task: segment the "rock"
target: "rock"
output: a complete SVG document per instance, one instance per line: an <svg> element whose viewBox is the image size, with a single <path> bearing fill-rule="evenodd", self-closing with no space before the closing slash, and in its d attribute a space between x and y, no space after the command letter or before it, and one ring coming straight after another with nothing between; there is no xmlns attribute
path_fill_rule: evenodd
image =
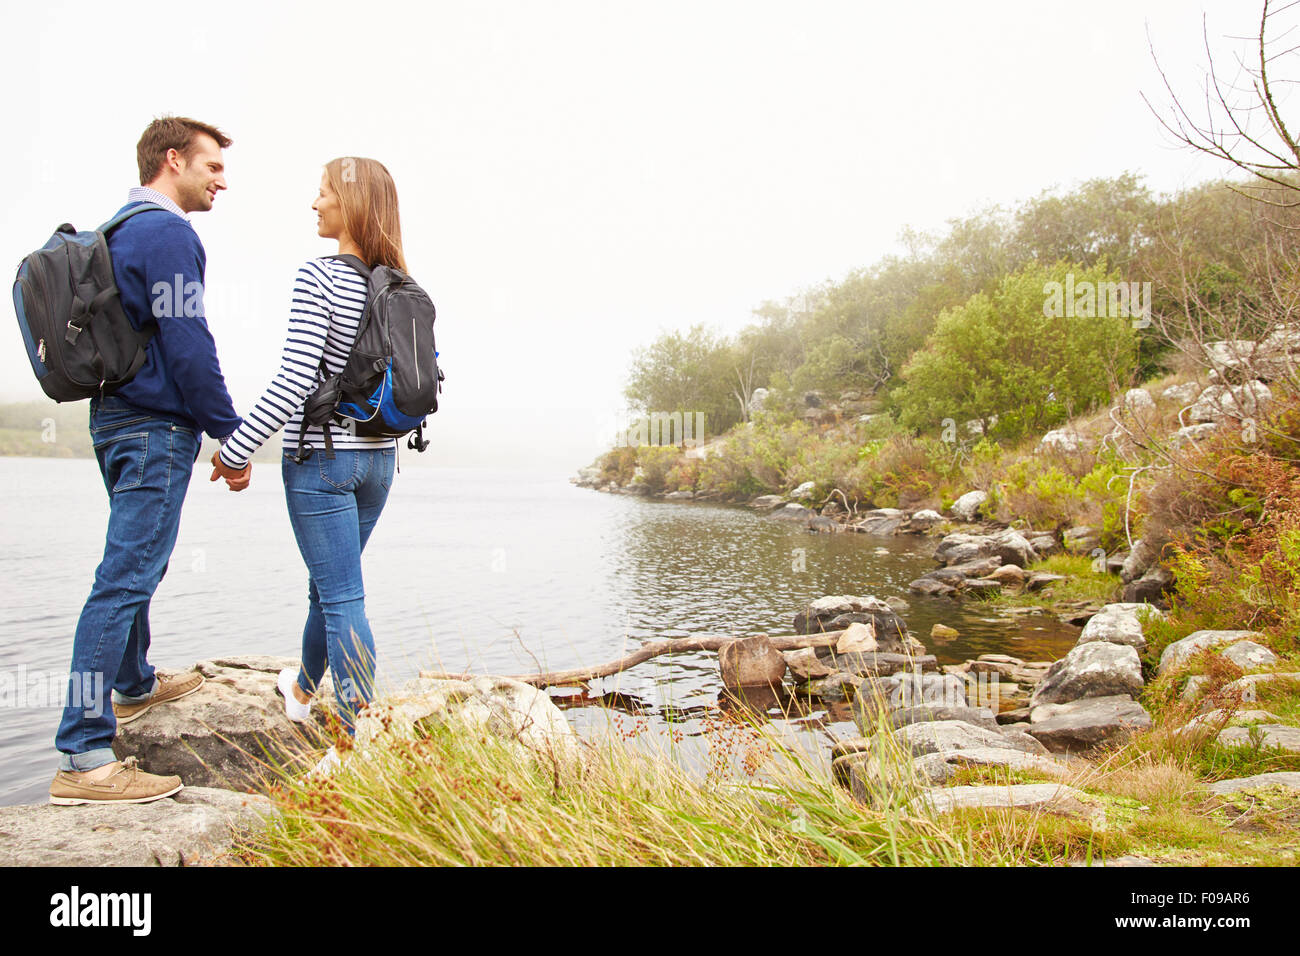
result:
<svg viewBox="0 0 1300 956"><path fill-rule="evenodd" d="M834 650L836 655L877 651L879 647L876 638L874 626L871 622L863 623L855 622L846 627L836 642Z"/></svg>
<svg viewBox="0 0 1300 956"><path fill-rule="evenodd" d="M863 682L862 678L846 672L836 672L824 678L812 680L800 686L800 690L807 695L831 701L842 701L849 700L851 696Z"/></svg>
<svg viewBox="0 0 1300 956"><path fill-rule="evenodd" d="M1202 694L1205 687L1211 679L1206 675L1190 675L1180 695L1180 700L1187 702L1193 701Z"/></svg>
<svg viewBox="0 0 1300 956"><path fill-rule="evenodd" d="M1197 382L1189 382L1179 385L1172 385L1164 389L1161 394L1162 399L1174 402L1180 405L1187 405L1196 399L1200 393L1201 387Z"/></svg>
<svg viewBox="0 0 1300 956"><path fill-rule="evenodd" d="M1004 680L1017 683L1034 684L1040 683L1047 675L1052 666L1052 662L1025 662L1017 658L995 654L980 655L976 660L966 662L965 670L971 673L996 673Z"/></svg>
<svg viewBox="0 0 1300 956"><path fill-rule="evenodd" d="M1039 706L1032 708L1028 732L1054 753L1084 753L1125 741L1132 733L1150 728L1152 721L1144 708L1127 695L1082 698L1069 703Z"/></svg>
<svg viewBox="0 0 1300 956"><path fill-rule="evenodd" d="M908 602L900 597L895 596L891 596L884 599L886 605L896 613L900 614L910 610L910 606Z"/></svg>
<svg viewBox="0 0 1300 956"><path fill-rule="evenodd" d="M1032 592L1039 591L1052 584L1067 580L1064 575L1048 573L1049 572L1033 572L1028 575L1025 584L1025 589Z"/></svg>
<svg viewBox="0 0 1300 956"><path fill-rule="evenodd" d="M1252 723L1273 723L1278 721L1277 716L1265 710L1244 710L1238 711L1215 709L1190 720L1179 729L1180 734L1212 729L1219 730L1226 726L1240 726Z"/></svg>
<svg viewBox="0 0 1300 956"><path fill-rule="evenodd" d="M966 580L965 587L958 590L977 597L981 597L1001 593L1002 585L996 580L984 578Z"/></svg>
<svg viewBox="0 0 1300 956"><path fill-rule="evenodd" d="M1064 550L1053 534L1039 533L1031 533L1026 536L1030 545L1040 557L1047 557L1059 553Z"/></svg>
<svg viewBox="0 0 1300 956"><path fill-rule="evenodd" d="M967 707L968 703L965 682L957 677L943 674L910 672L879 677L862 683L853 702L854 719L860 726L873 725L879 721L881 715L913 707Z"/></svg>
<svg viewBox="0 0 1300 956"><path fill-rule="evenodd" d="M667 500L690 500L695 497L694 492L687 490L679 490L667 493L663 497Z"/></svg>
<svg viewBox="0 0 1300 956"><path fill-rule="evenodd" d="M936 511L929 509L923 509L911 514L906 523L907 529L913 531L923 531L942 523L943 517Z"/></svg>
<svg viewBox="0 0 1300 956"><path fill-rule="evenodd" d="M926 576L909 583L908 588L911 592L927 596L933 596L946 597L955 595L957 591L956 586L930 576Z"/></svg>
<svg viewBox="0 0 1300 956"><path fill-rule="evenodd" d="M805 499L811 496L815 489L815 482L811 481L805 481L791 491L790 497L800 499Z"/></svg>
<svg viewBox="0 0 1300 956"><path fill-rule="evenodd" d="M230 849L239 834L261 829L274 812L267 797L222 789L188 786L174 797L143 804L56 806L48 804L0 807L0 866L126 867L139 866L190 866L215 861Z"/></svg>
<svg viewBox="0 0 1300 956"><path fill-rule="evenodd" d="M1036 449L1036 453L1051 452L1066 454L1076 454L1086 448L1086 441L1075 431L1069 428L1051 430L1044 434Z"/></svg>
<svg viewBox="0 0 1300 956"><path fill-rule="evenodd" d="M814 517L819 517L810 509L796 503L791 502L772 512L770 517L776 520L799 522L808 525Z"/></svg>
<svg viewBox="0 0 1300 956"><path fill-rule="evenodd" d="M831 518L819 515L814 515L808 521L807 526L809 530L820 533L836 533L842 530L840 524Z"/></svg>
<svg viewBox="0 0 1300 956"><path fill-rule="evenodd" d="M1028 706L1002 711L997 714L996 720L999 726L1006 726L1023 723L1028 723L1030 719L1031 710Z"/></svg>
<svg viewBox="0 0 1300 956"><path fill-rule="evenodd" d="M1092 816L1099 811L1090 812L1086 802L1088 798L1083 792L1060 783L1042 783L1005 786L967 786L930 790L916 798L909 806L914 810L919 810L928 805L935 813L944 813L959 809L998 808L1042 809L1055 813L1074 816Z"/></svg>
<svg viewBox="0 0 1300 956"><path fill-rule="evenodd" d="M754 499L749 503L748 507L758 510L769 510L780 507L787 502L781 495L765 495Z"/></svg>
<svg viewBox="0 0 1300 956"><path fill-rule="evenodd" d="M1275 672L1262 674L1249 674L1224 686L1220 692L1223 696L1249 702L1256 700L1259 686L1282 685L1289 691L1292 685L1300 685L1300 672Z"/></svg>
<svg viewBox="0 0 1300 956"><path fill-rule="evenodd" d="M769 397L770 393L767 388L760 387L753 390L748 402L748 408L751 413L763 411L766 402Z"/></svg>
<svg viewBox="0 0 1300 956"><path fill-rule="evenodd" d="M1300 790L1300 772L1279 771L1259 774L1246 777L1229 779L1209 784L1206 789L1216 795L1225 795L1242 791L1261 789L1272 787L1281 787L1293 790Z"/></svg>
<svg viewBox="0 0 1300 956"><path fill-rule="evenodd" d="M1116 695L1139 696L1144 685L1138 654L1131 646L1099 641L1078 645L1064 658L1056 662L1036 689L1032 698L1032 706L1047 703L1064 703L1086 697L1103 697Z"/></svg>
<svg viewBox="0 0 1300 956"><path fill-rule="evenodd" d="M1038 559L1038 555L1023 536L1010 528L993 534L985 535L975 535L959 532L951 533L942 539L935 553L936 560L948 567L974 565L978 562L985 562L986 574L1008 563L1022 567ZM973 576L967 571L967 576Z"/></svg>
<svg viewBox="0 0 1300 956"><path fill-rule="evenodd" d="M1045 776L1059 778L1069 776L1070 770L1051 758L1029 753L997 747L976 747L966 749L927 754L914 759L912 765L917 776L923 781L930 784L944 784L961 770L974 767L1002 767L1009 770L1040 774Z"/></svg>
<svg viewBox="0 0 1300 956"><path fill-rule="evenodd" d="M1146 540L1138 539L1133 542L1132 548L1124 560L1120 573L1121 581L1126 584L1143 576L1151 567L1159 556L1158 549Z"/></svg>
<svg viewBox="0 0 1300 956"><path fill-rule="evenodd" d="M1249 639L1263 637L1257 632L1246 630L1199 630L1184 638L1169 644L1162 652L1157 670L1158 674L1163 675L1178 669L1188 663L1196 656L1204 651Z"/></svg>
<svg viewBox="0 0 1300 956"><path fill-rule="evenodd" d="M1094 528L1083 526L1067 529L1062 536L1065 551L1076 554L1088 554L1099 547L1099 534Z"/></svg>
<svg viewBox="0 0 1300 956"><path fill-rule="evenodd" d="M1126 410L1131 413L1138 414L1154 410L1156 404L1148 392L1141 388L1128 389L1124 397L1123 403Z"/></svg>
<svg viewBox="0 0 1300 956"><path fill-rule="evenodd" d="M822 597L812 602L794 617L793 626L796 634L810 634L837 629L827 625L844 615L856 615L861 622L871 621L874 631L880 649L892 652L902 652L906 647L907 627L895 611L885 602L871 596L853 596L843 595Z"/></svg>
<svg viewBox="0 0 1300 956"><path fill-rule="evenodd" d="M1213 384L1204 389L1187 414L1188 419L1194 423L1221 422L1225 417L1240 418L1256 417L1264 413L1273 400L1273 395L1267 385L1260 381L1251 381L1234 387L1218 384Z"/></svg>
<svg viewBox="0 0 1300 956"><path fill-rule="evenodd" d="M562 713L545 691L506 677L481 676L465 681L420 676L412 679L392 694L384 696L363 711L357 722L353 754L365 754L375 742L383 738L416 739L431 725L448 724L494 734L524 752L558 754L568 759L578 756L580 748L577 736Z"/></svg>
<svg viewBox="0 0 1300 956"><path fill-rule="evenodd" d="M1229 660L1244 671L1258 670L1276 664L1279 660L1278 656L1266 647L1250 640L1243 640L1232 644L1221 652L1221 656Z"/></svg>
<svg viewBox="0 0 1300 956"><path fill-rule="evenodd" d="M906 707L891 711L885 717L884 723L891 730L912 724L943 721L958 721L996 732L999 728L992 711L984 708L961 706L942 706L921 705ZM863 733L870 733L881 728L862 726Z"/></svg>
<svg viewBox="0 0 1300 956"><path fill-rule="evenodd" d="M1028 576L1022 567L1012 564L1005 564L987 575L988 579L994 580L1001 585L1017 588L1023 587Z"/></svg>
<svg viewBox="0 0 1300 956"><path fill-rule="evenodd" d="M902 517L876 516L867 518L857 523L854 527L858 532L880 536L894 536L903 524Z"/></svg>
<svg viewBox="0 0 1300 956"><path fill-rule="evenodd" d="M781 682L787 669L786 660L765 635L734 640L723 645L719 652L719 665L723 684L728 689L758 685L775 686Z"/></svg>
<svg viewBox="0 0 1300 956"><path fill-rule="evenodd" d="M1173 435L1171 440L1175 448L1181 449L1190 444L1204 440L1214 434L1218 429L1218 424L1213 421L1180 427Z"/></svg>
<svg viewBox="0 0 1300 956"><path fill-rule="evenodd" d="M814 648L805 648L797 650L781 652L785 658L790 673L799 681L811 681L829 676L835 672L818 657Z"/></svg>
<svg viewBox="0 0 1300 956"><path fill-rule="evenodd" d="M1144 627L1143 614L1162 616L1160 611L1147 605L1135 603L1114 603L1106 605L1085 624L1076 645L1102 641L1134 647L1139 655L1145 653L1147 644L1143 631Z"/></svg>
<svg viewBox="0 0 1300 956"><path fill-rule="evenodd" d="M933 655L918 655L870 652L832 653L828 655L819 655L821 660L836 671L860 676L881 677L919 670L925 672L931 672L937 669L937 663Z"/></svg>
<svg viewBox="0 0 1300 956"><path fill-rule="evenodd" d="M1266 749L1278 748L1291 753L1300 753L1300 727L1296 727L1279 724L1260 724L1250 728L1242 727L1227 727L1218 734L1217 741L1221 745L1234 747L1253 746L1256 738L1262 738L1261 746Z"/></svg>
<svg viewBox="0 0 1300 956"><path fill-rule="evenodd" d="M987 492L980 490L973 490L959 497L953 504L950 510L957 519L966 522L974 522L981 508L986 502L988 498Z"/></svg>
<svg viewBox="0 0 1300 956"><path fill-rule="evenodd" d="M1105 563L1107 573L1118 576L1122 571L1123 566L1129 555L1127 552L1118 552L1107 556Z"/></svg>
<svg viewBox="0 0 1300 956"><path fill-rule="evenodd" d="M951 640L960 636L959 632L954 628L941 624L936 623L931 630L931 637L938 640Z"/></svg>
<svg viewBox="0 0 1300 956"><path fill-rule="evenodd" d="M1045 749L1037 742L1023 733L1003 733L1001 728L989 729L959 720L940 720L905 725L893 731L893 739L916 756L979 747L1008 749L1031 753L1046 753Z"/></svg>
<svg viewBox="0 0 1300 956"><path fill-rule="evenodd" d="M1174 589L1174 576L1171 570L1157 564L1136 580L1126 585L1121 596L1126 603L1144 603L1155 604L1163 602L1167 593Z"/></svg>
<svg viewBox="0 0 1300 956"><path fill-rule="evenodd" d="M119 725L113 748L119 760L134 755L149 773L178 776L190 787L245 790L258 787L267 770L267 757L279 762L323 748L320 733L335 696L327 677L318 693L313 722L303 727L287 719L282 698L275 691L279 669L298 665L296 659L246 654L198 662L194 667L207 678L200 689L186 698L150 709L133 722Z"/></svg>

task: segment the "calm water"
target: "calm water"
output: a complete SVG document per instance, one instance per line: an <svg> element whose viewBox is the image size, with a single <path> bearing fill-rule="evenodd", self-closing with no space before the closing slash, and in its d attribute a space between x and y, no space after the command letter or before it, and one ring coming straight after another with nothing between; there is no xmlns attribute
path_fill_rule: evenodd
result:
<svg viewBox="0 0 1300 956"><path fill-rule="evenodd" d="M701 632L792 633L792 615L807 601L828 594L898 595L912 604L904 619L923 641L936 621L956 626L962 637L934 650L945 663L997 651L1037 660L1062 656L1078 632L1045 616L1018 620L992 616L978 606L908 595L906 584L934 565L932 540L854 535L813 535L733 507L654 502L574 488L563 475L407 466L399 476L365 555L367 607L380 654L381 681L398 682L423 668L514 674L603 663L650 639ZM65 682L75 624L101 553L108 504L94 461L0 458L4 544L0 565L8 596L0 610L0 674L21 689L0 705L0 805L42 801L56 764L52 741L60 710L41 699L41 688ZM235 495L195 472L171 566L152 603L153 663L182 669L203 658L244 652L296 657L306 608L306 575L289 527L279 472L261 464L248 491ZM707 749L700 732L720 703L716 654L660 657L589 687L552 692L576 728L585 733L641 728L643 742L663 739L670 718L686 736L676 752L698 767ZM846 707L797 713L774 723L811 750L827 737L854 735Z"/></svg>

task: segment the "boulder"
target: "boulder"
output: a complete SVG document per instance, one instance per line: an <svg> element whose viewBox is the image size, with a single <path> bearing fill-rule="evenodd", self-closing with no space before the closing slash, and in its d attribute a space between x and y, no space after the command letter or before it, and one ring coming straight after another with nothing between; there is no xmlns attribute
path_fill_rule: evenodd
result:
<svg viewBox="0 0 1300 956"><path fill-rule="evenodd" d="M1279 661L1279 657L1268 648L1250 640L1243 640L1232 644L1220 653L1224 657L1243 670L1248 672L1272 666Z"/></svg>
<svg viewBox="0 0 1300 956"><path fill-rule="evenodd" d="M1013 564L1005 564L988 574L987 578L997 582L1001 585L1016 588L1020 588L1024 586L1028 576L1023 567Z"/></svg>
<svg viewBox="0 0 1300 956"><path fill-rule="evenodd" d="M1134 388L1128 390L1125 394L1123 402L1126 411L1135 414L1147 413L1155 409L1155 403L1148 392L1141 388Z"/></svg>
<svg viewBox="0 0 1300 956"><path fill-rule="evenodd" d="M915 756L979 747L1008 749L1031 753L1046 753L1045 749L1035 740L1022 732L1000 727L990 729L959 720L940 720L902 725L893 731L894 740Z"/></svg>
<svg viewBox="0 0 1300 956"><path fill-rule="evenodd" d="M957 593L957 586L930 576L926 576L909 583L908 590L914 593L929 596L949 597Z"/></svg>
<svg viewBox="0 0 1300 956"><path fill-rule="evenodd" d="M1260 674L1250 674L1231 682L1223 687L1220 693L1225 697L1239 699L1247 702L1257 700L1258 687L1271 685L1280 686L1289 691L1294 687L1300 688L1300 672L1275 672Z"/></svg>
<svg viewBox="0 0 1300 956"><path fill-rule="evenodd" d="M119 760L134 755L144 770L158 775L178 775L190 787L245 790L258 787L271 766L323 749L323 729L335 695L328 676L317 693L312 722L302 726L289 720L276 686L279 670L299 664L296 659L253 654L200 661L194 667L206 678L199 690L180 700L152 707L136 720L118 726L113 748Z"/></svg>
<svg viewBox="0 0 1300 956"><path fill-rule="evenodd" d="M1300 772L1279 771L1259 774L1246 777L1228 779L1209 784L1206 789L1211 793L1221 796L1242 791L1264 789L1270 787L1280 787L1292 790L1300 790Z"/></svg>
<svg viewBox="0 0 1300 956"><path fill-rule="evenodd" d="M819 655L821 660L835 671L860 676L881 677L916 671L931 672L937 670L937 663L933 655L915 655L873 652L850 652L842 654L833 651L828 655Z"/></svg>
<svg viewBox="0 0 1300 956"><path fill-rule="evenodd" d="M1134 647L1102 641L1076 645L1063 659L1056 662L1036 689L1032 698L1032 706L1048 703L1064 703L1087 697L1101 697L1124 695L1135 698L1140 695L1144 685L1138 655Z"/></svg>
<svg viewBox="0 0 1300 956"><path fill-rule="evenodd" d="M799 485L790 492L790 497L798 499L804 499L808 498L814 493L815 487L815 482L811 481L806 481Z"/></svg>
<svg viewBox="0 0 1300 956"><path fill-rule="evenodd" d="M901 708L890 712L886 715L884 723L892 730L911 724L944 721L959 721L992 731L998 731L998 726L992 711L988 709L964 706L944 706L921 705ZM878 727L862 727L864 733L874 732Z"/></svg>
<svg viewBox="0 0 1300 956"><path fill-rule="evenodd" d="M1032 708L1027 732L1055 753L1088 753L1101 747L1122 743L1134 732L1147 729L1153 724L1150 717L1141 705L1127 695L1082 698L1069 703L1042 705Z"/></svg>
<svg viewBox="0 0 1300 956"><path fill-rule="evenodd" d="M856 596L842 595L822 597L812 602L794 617L793 626L796 634L809 634L838 629L829 626L831 622L845 615L853 615L863 623L871 621L880 649L899 653L906 649L907 628L902 619L887 603L871 596Z"/></svg>
<svg viewBox="0 0 1300 956"><path fill-rule="evenodd" d="M966 786L929 790L918 797L908 806L916 812L927 806L935 813L944 813L962 809L997 809L1002 808L1039 809L1062 815L1094 817L1100 824L1104 819L1104 814L1098 819L1099 810L1090 810L1087 803L1088 798L1083 792L1060 783L1040 783L1005 786Z"/></svg>
<svg viewBox="0 0 1300 956"><path fill-rule="evenodd" d="M1079 433L1069 428L1051 430L1044 434L1036 449L1036 453L1052 452L1064 454L1077 454L1086 448L1086 441Z"/></svg>
<svg viewBox="0 0 1300 956"><path fill-rule="evenodd" d="M1277 724L1259 724L1252 727L1227 727L1217 735L1217 741L1220 745L1234 747L1253 746L1256 739L1261 740L1261 746L1266 749L1276 748L1291 753L1300 753L1300 727Z"/></svg>
<svg viewBox="0 0 1300 956"><path fill-rule="evenodd" d="M1070 553L1079 554L1088 554L1099 547L1100 540L1098 532L1093 527L1081 526L1065 530L1062 536L1064 549Z"/></svg>
<svg viewBox="0 0 1300 956"><path fill-rule="evenodd" d="M1135 603L1115 603L1106 605L1086 623L1076 644L1083 644L1101 641L1134 647L1140 655L1146 652L1147 643L1143 631L1144 626L1143 615L1148 614L1161 615L1160 611L1147 605Z"/></svg>
<svg viewBox="0 0 1300 956"><path fill-rule="evenodd" d="M1180 405L1187 405L1196 399L1200 395L1201 387L1197 382L1187 382L1180 385L1170 385L1161 392L1161 399L1174 402Z"/></svg>
<svg viewBox="0 0 1300 956"><path fill-rule="evenodd" d="M1204 440L1214 434L1218 429L1218 424L1213 421L1180 427L1173 435L1171 441L1175 448L1180 449L1184 448L1188 445Z"/></svg>
<svg viewBox="0 0 1300 956"><path fill-rule="evenodd" d="M879 650L879 645L876 639L874 625L871 621L850 623L841 633L834 646L834 653L838 655L852 653L875 652Z"/></svg>
<svg viewBox="0 0 1300 956"><path fill-rule="evenodd" d="M857 523L854 527L858 532L880 536L894 536L902 526L905 520L900 516L886 516L878 515L868 517Z"/></svg>
<svg viewBox="0 0 1300 956"><path fill-rule="evenodd" d="M760 387L754 389L751 394L747 405L751 414L763 411L766 402L769 397L770 393L767 388Z"/></svg>
<svg viewBox="0 0 1300 956"><path fill-rule="evenodd" d="M862 678L847 672L835 672L826 677L811 680L799 686L801 692L810 696L831 701L844 701L857 698L852 696L864 682Z"/></svg>
<svg viewBox="0 0 1300 956"><path fill-rule="evenodd" d="M947 641L952 640L960 636L959 632L953 628L942 624L936 623L932 627L930 636L937 640Z"/></svg>
<svg viewBox="0 0 1300 956"><path fill-rule="evenodd" d="M187 787L173 797L142 804L55 806L48 804L0 807L0 867L127 867L190 866L221 862L239 835L262 829L275 813L269 800L264 796L206 787Z"/></svg>
<svg viewBox="0 0 1300 956"><path fill-rule="evenodd" d="M874 678L861 684L853 704L855 720L860 725L876 723L879 713L889 713L911 707L968 707L966 683L958 677L937 673L917 673L913 671Z"/></svg>
<svg viewBox="0 0 1300 956"><path fill-rule="evenodd" d="M1179 733L1191 733L1210 730L1218 731L1227 726L1241 726L1253 723L1278 723L1278 717L1269 711L1261 710L1235 710L1214 709L1190 720L1179 729Z"/></svg>
<svg viewBox="0 0 1300 956"><path fill-rule="evenodd" d="M1267 385L1260 381L1251 381L1235 386L1213 384L1204 389L1187 414L1192 423L1204 423L1219 422L1228 417L1241 419L1259 416L1265 412L1274 399L1272 393Z"/></svg>
<svg viewBox="0 0 1300 956"><path fill-rule="evenodd" d="M1055 778L1070 776L1069 769L1053 759L1035 754L997 747L974 747L966 749L927 754L913 759L912 765L917 777L927 784L944 784L963 769L997 767Z"/></svg>
<svg viewBox="0 0 1300 956"><path fill-rule="evenodd" d="M1126 585L1122 594L1124 602L1156 604L1164 602L1166 594L1173 590L1175 582L1173 571L1161 565L1156 565L1148 570L1139 578Z"/></svg>
<svg viewBox="0 0 1300 956"><path fill-rule="evenodd" d="M1246 630L1198 630L1184 638L1170 644L1162 651L1157 671L1161 676L1180 668L1188 663L1196 656L1205 651L1249 639L1263 637L1257 632Z"/></svg>
<svg viewBox="0 0 1300 956"><path fill-rule="evenodd" d="M756 498L749 502L748 507L758 510L769 510L780 507L787 503L784 497L780 495L765 495Z"/></svg>
<svg viewBox="0 0 1300 956"><path fill-rule="evenodd" d="M1037 592L1053 584L1066 580L1064 575L1050 573L1046 572L1037 571L1029 574L1026 579L1025 584L1025 589L1031 592Z"/></svg>
<svg viewBox="0 0 1300 956"><path fill-rule="evenodd" d="M807 528L813 532L822 533L836 533L842 530L840 524L830 517L819 515L814 515L807 521Z"/></svg>
<svg viewBox="0 0 1300 956"><path fill-rule="evenodd" d="M728 689L759 685L775 686L781 682L787 669L786 660L765 635L735 640L723 645L719 651L719 666L724 686Z"/></svg>
<svg viewBox="0 0 1300 956"><path fill-rule="evenodd" d="M810 509L797 503L790 502L772 512L770 517L776 520L796 522L806 525L815 517L819 517Z"/></svg>
<svg viewBox="0 0 1300 956"><path fill-rule="evenodd" d="M1124 560L1119 573L1122 582L1128 583L1142 577L1152 566L1159 556L1159 549L1147 540L1141 538L1134 541L1131 550Z"/></svg>
<svg viewBox="0 0 1300 956"><path fill-rule="evenodd" d="M815 649L810 647L792 651L781 652L785 658L789 672L798 681L811 681L830 676L836 672L824 663L817 655Z"/></svg>
<svg viewBox="0 0 1300 956"><path fill-rule="evenodd" d="M953 504L950 510L954 517L963 522L974 522L988 498L987 492L980 490L974 490L961 495Z"/></svg>
<svg viewBox="0 0 1300 956"><path fill-rule="evenodd" d="M906 528L910 531L923 531L942 523L943 517L936 511L929 509L923 509L914 513L907 519Z"/></svg>
<svg viewBox="0 0 1300 956"><path fill-rule="evenodd" d="M1026 535L1030 545L1040 557L1046 557L1062 552L1062 547L1054 535L1046 533L1030 533Z"/></svg>

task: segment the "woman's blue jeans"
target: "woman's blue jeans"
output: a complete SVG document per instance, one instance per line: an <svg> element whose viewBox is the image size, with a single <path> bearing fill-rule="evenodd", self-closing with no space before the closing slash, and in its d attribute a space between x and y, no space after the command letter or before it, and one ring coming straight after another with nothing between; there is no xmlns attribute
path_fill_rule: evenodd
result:
<svg viewBox="0 0 1300 956"><path fill-rule="evenodd" d="M290 521L301 553L309 571L309 611L303 633L298 687L313 694L328 666L333 680L340 715L349 733L354 732L357 712L373 698L375 651L373 636L365 613L361 555L386 502L394 475L395 449L335 450L332 460L319 449L307 460L297 464L287 451L281 464Z"/></svg>

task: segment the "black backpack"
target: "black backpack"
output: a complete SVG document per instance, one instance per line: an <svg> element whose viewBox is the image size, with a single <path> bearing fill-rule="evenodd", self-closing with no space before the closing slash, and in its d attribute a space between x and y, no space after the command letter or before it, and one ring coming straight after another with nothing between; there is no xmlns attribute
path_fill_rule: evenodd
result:
<svg viewBox="0 0 1300 956"><path fill-rule="evenodd" d="M125 313L116 286L106 238L122 222L139 213L164 207L146 202L123 212L93 231L76 231L71 224L63 223L44 246L21 261L13 287L13 298L19 326L33 371L45 393L59 403L112 394L134 376L146 360L146 347L157 327L152 323L137 331Z"/></svg>
<svg viewBox="0 0 1300 956"><path fill-rule="evenodd" d="M427 293L403 271L381 265L370 268L354 255L330 256L348 264L368 280L368 297L354 343L342 372L326 376L323 359L319 376L322 382L304 403L303 424L322 427L328 459L334 456L329 423L348 424L359 436L400 437L414 431L407 446L423 453L430 443L422 437L426 416L436 412L444 374L438 366L434 335L435 307ZM311 457L313 448L305 443L303 427L294 461L301 462Z"/></svg>

